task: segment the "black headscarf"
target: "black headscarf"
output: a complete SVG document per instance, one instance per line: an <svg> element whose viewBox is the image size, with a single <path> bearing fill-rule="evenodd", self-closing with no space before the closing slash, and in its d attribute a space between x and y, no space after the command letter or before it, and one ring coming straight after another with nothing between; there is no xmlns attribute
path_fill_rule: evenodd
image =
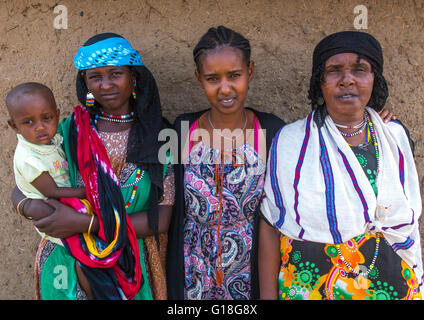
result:
<svg viewBox="0 0 424 320"><path fill-rule="evenodd" d="M379 42L371 35L365 32L353 31L342 31L327 36L320 41L315 48L313 54L313 58L312 75L310 80L309 97L313 109L317 107L315 120L320 128L327 114L325 104L318 104L318 98L321 94L321 83L323 75L323 67L328 58L337 54L349 52L356 53L359 57L364 58L372 65L374 76L374 80L373 91L368 106L379 112L384 106L389 94L386 80L382 74L384 61L382 48ZM322 119L319 122L318 118Z"/></svg>
<svg viewBox="0 0 424 320"><path fill-rule="evenodd" d="M158 246L159 246L158 231L158 200L163 196L163 165L159 162L158 155L159 149L162 143L158 141L159 132L163 127L163 121L160 101L158 89L154 78L151 72L144 66L129 66L136 72L136 99L131 99L135 120L132 124L130 131L128 141L126 162L136 164L139 168L148 172L151 180L151 188L149 199L148 221L151 228L154 232ZM76 78L76 89L78 100L85 106L88 89L82 75L82 71L78 71ZM123 36L113 33L104 33L93 36L83 46L88 46L100 41L110 38ZM88 108L93 117L98 111L99 106L96 101L94 108Z"/></svg>
<svg viewBox="0 0 424 320"><path fill-rule="evenodd" d="M383 64L384 62L382 49L380 43L371 35L367 33L355 31L342 31L330 35L321 40L314 49L313 58L313 66L312 73L324 62L329 58L337 54L349 52L357 53L358 55L363 56L370 60L370 61L379 73L383 73Z"/></svg>

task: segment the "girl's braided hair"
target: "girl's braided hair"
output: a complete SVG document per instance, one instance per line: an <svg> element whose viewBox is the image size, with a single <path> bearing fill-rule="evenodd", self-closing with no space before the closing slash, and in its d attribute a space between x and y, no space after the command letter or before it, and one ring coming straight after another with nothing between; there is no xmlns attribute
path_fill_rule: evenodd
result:
<svg viewBox="0 0 424 320"><path fill-rule="evenodd" d="M246 62L249 67L250 61L251 49L249 40L240 34L231 29L224 26L219 26L216 28L211 28L202 36L200 40L195 47L193 51L193 57L197 67L197 71L200 71L200 58L206 51L214 49L220 46L228 46L240 49Z"/></svg>

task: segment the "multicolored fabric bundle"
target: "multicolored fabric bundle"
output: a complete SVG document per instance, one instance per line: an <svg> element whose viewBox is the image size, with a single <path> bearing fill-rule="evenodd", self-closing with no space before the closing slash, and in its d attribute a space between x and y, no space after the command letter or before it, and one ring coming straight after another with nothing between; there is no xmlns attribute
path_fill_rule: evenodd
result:
<svg viewBox="0 0 424 320"><path fill-rule="evenodd" d="M74 140L70 145L76 155L78 168L86 187L87 201L74 198L64 198L60 200L82 213L96 215L99 223L99 230L98 235L86 234L77 234L62 240L70 255L77 259L84 274L87 277L96 299L133 299L138 292L143 282L137 237L127 214L118 179L113 171L103 144L90 118L89 112L78 105L74 110L74 115L71 125L71 131L73 126L77 135L69 137Z"/></svg>

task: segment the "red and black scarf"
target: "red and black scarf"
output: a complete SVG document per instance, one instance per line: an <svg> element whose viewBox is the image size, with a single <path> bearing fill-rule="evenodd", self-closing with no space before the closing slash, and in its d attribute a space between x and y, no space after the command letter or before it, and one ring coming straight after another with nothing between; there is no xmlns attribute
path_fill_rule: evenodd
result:
<svg viewBox="0 0 424 320"><path fill-rule="evenodd" d="M85 205L83 201L76 198L61 199L61 201L71 206L80 212L88 214L92 213L97 217L99 224L99 230L97 235L77 234L62 240L66 249L78 262L91 287L96 299L133 299L143 283L138 244L136 235L126 210L118 179L113 171L105 148L91 119L89 112L84 108L77 106L74 110L70 126L69 144L71 153L76 157L77 167L85 184L87 199L90 205Z"/></svg>

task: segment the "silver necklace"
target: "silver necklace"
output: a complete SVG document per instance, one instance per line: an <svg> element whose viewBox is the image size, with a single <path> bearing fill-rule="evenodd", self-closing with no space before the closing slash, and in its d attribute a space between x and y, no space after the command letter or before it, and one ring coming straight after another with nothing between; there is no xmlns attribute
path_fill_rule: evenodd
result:
<svg viewBox="0 0 424 320"><path fill-rule="evenodd" d="M336 127L338 127L348 129L357 129L363 126L365 122L365 120L362 121L362 122L356 125L351 126L349 125L343 125L335 123L334 123Z"/></svg>
<svg viewBox="0 0 424 320"><path fill-rule="evenodd" d="M241 133L235 137L233 137L229 138L223 135L222 134L220 129L218 132L218 134L225 139L231 141L235 140L243 134L247 124L247 117L246 112L244 109L245 118L245 122ZM211 120L210 115L210 111L208 114L208 120L210 124L214 131L215 130L219 130L215 128Z"/></svg>
<svg viewBox="0 0 424 320"><path fill-rule="evenodd" d="M366 127L366 119L365 114L364 112L364 117L361 123L352 126L348 125L344 125L338 124L334 122L335 126L340 128L351 129L358 129L358 128L360 129L352 133L346 133L338 129L342 136L346 137L350 137L358 135L362 133Z"/></svg>
<svg viewBox="0 0 424 320"><path fill-rule="evenodd" d="M358 135L362 133L366 127L366 123L365 120L362 124L362 128L361 128L358 130L352 133L346 133L340 130L338 131L340 132L342 136L346 137L350 137Z"/></svg>
<svg viewBox="0 0 424 320"><path fill-rule="evenodd" d="M139 177L137 178L136 179L133 183L121 185L121 188L125 188L134 186L134 185L138 184L138 182L142 180L144 176L145 171L143 169Z"/></svg>

